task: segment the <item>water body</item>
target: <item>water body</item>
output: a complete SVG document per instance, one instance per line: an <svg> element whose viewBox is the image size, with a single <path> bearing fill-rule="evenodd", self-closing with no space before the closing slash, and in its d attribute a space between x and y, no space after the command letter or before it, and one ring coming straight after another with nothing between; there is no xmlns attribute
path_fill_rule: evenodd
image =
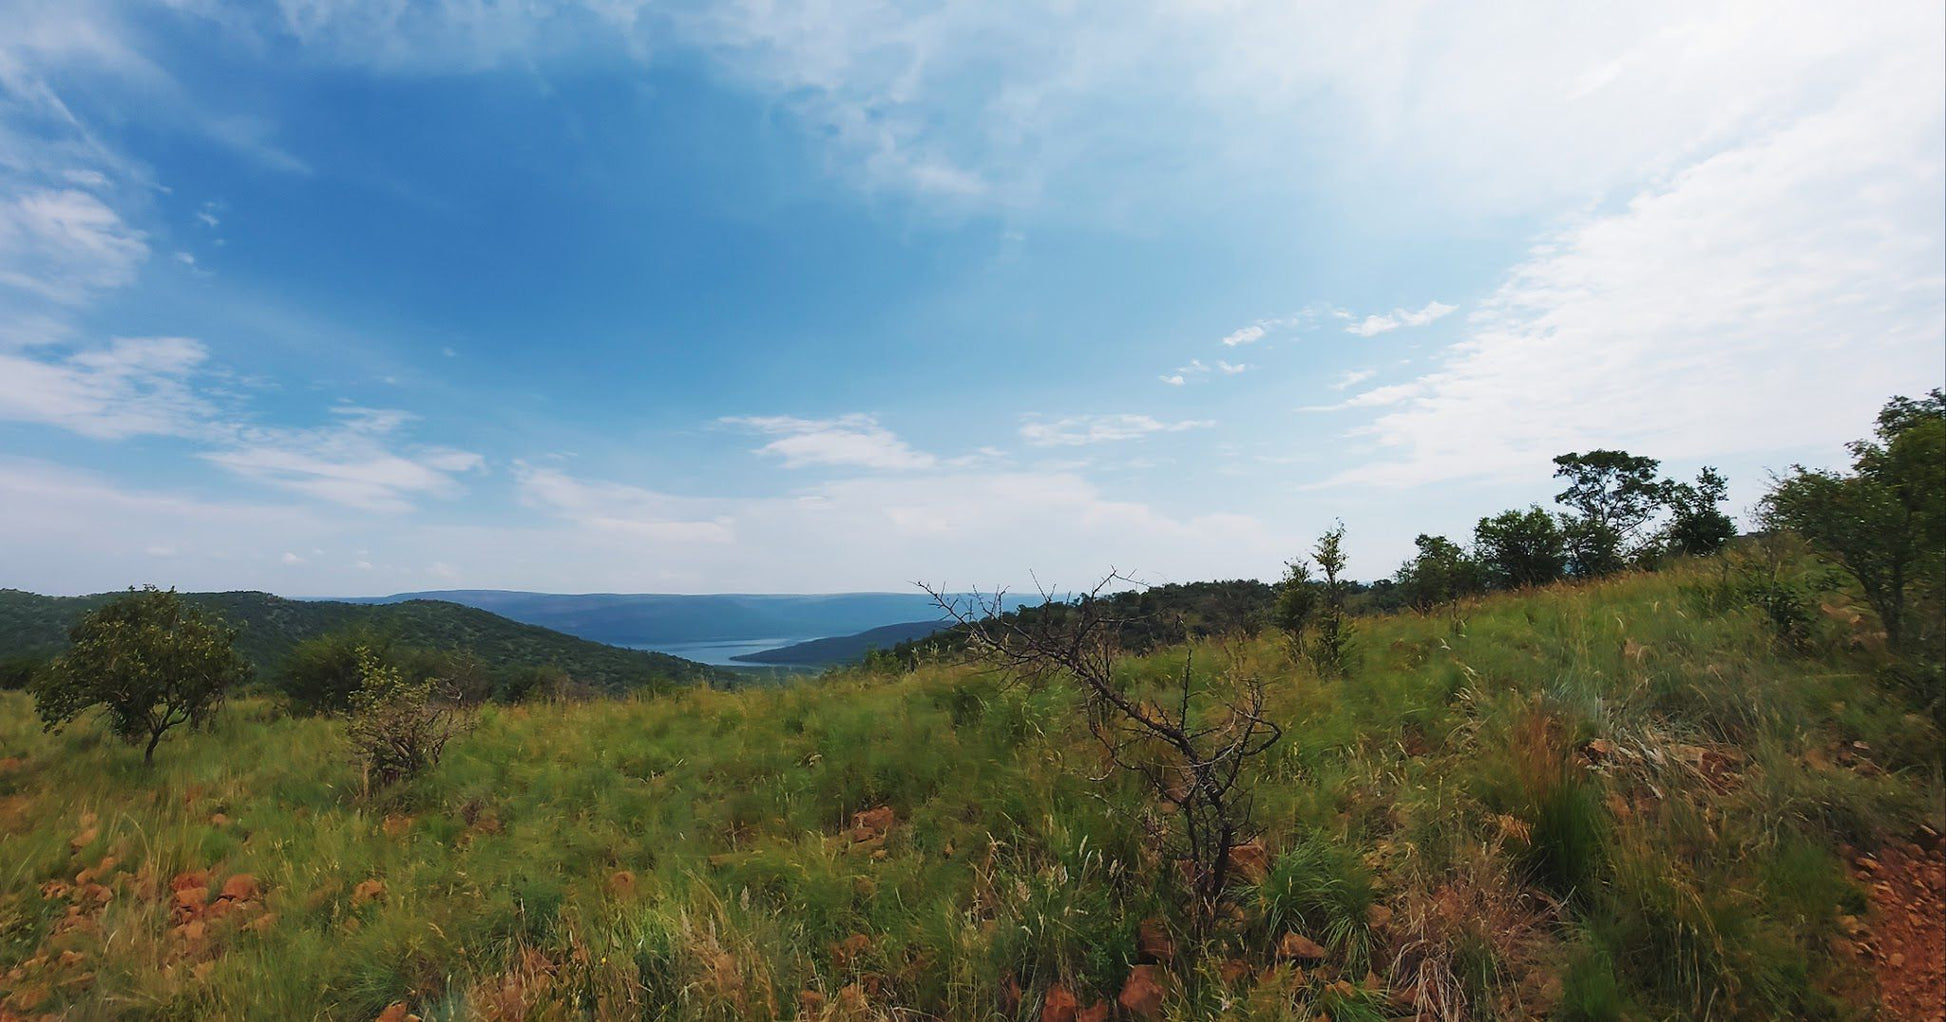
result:
<svg viewBox="0 0 1946 1022"><path fill-rule="evenodd" d="M731 659L736 656L760 652L815 639L824 636L807 636L651 644L630 644L631 648L652 650L715 666L748 667L753 665L739 663Z"/></svg>

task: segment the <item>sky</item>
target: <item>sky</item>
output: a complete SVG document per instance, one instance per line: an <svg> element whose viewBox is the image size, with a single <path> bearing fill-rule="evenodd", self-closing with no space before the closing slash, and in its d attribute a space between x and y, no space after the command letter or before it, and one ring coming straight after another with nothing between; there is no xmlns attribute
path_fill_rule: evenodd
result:
<svg viewBox="0 0 1946 1022"><path fill-rule="evenodd" d="M0 0L0 585L65 595L140 584L333 596L451 588L706 593L1088 586L1112 569L1154 582L1273 576L1339 520L1356 576L1389 575L1421 532L1465 538L1480 516L1553 498L1552 456L1602 446L1657 457L1677 477L1720 466L1743 521L1774 471L1837 464L1886 398L1942 385L1946 361L1946 7L1925 2L1293 3L1282 0L727 0L163 0Z"/></svg>

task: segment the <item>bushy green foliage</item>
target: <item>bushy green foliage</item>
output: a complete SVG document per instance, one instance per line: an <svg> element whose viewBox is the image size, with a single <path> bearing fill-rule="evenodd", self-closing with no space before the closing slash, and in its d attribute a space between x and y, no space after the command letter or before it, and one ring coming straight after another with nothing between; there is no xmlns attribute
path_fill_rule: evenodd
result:
<svg viewBox="0 0 1946 1022"><path fill-rule="evenodd" d="M1672 516L1661 537L1664 549L1672 553L1689 556L1705 556L1720 551L1737 534L1733 520L1719 509L1727 497L1727 481L1716 469L1706 466L1701 470L1695 484L1669 482L1665 487L1665 500Z"/></svg>
<svg viewBox="0 0 1946 1022"><path fill-rule="evenodd" d="M346 736L369 781L379 788L415 776L438 763L449 741L467 729L469 721L462 706L458 689L443 678L410 678L404 670L379 658L369 650L357 650L360 685L348 698Z"/></svg>
<svg viewBox="0 0 1946 1022"><path fill-rule="evenodd" d="M1895 647L1904 648L1917 638L1938 636L1941 587L1946 581L1946 394L1936 389L1920 402L1896 397L1880 413L1874 439L1852 443L1853 469L1847 474L1797 467L1766 496L1765 511L1772 526L1789 528L1805 538L1820 555L1840 565L1855 578ZM1914 615L1914 601L1925 603L1925 613Z"/></svg>
<svg viewBox="0 0 1946 1022"><path fill-rule="evenodd" d="M90 709L100 706L114 734L131 744L145 742L144 762L152 762L155 747L167 731L184 724L202 724L230 690L248 679L251 669L233 649L235 630L196 609L175 592L149 586L116 599L85 615L70 631L70 648L31 680L36 709L47 730L58 729Z"/></svg>
<svg viewBox="0 0 1946 1022"><path fill-rule="evenodd" d="M1444 537L1421 534L1414 540L1418 552L1397 571L1395 579L1402 592L1403 602L1416 609L1423 610L1481 592L1485 587L1485 576L1481 564L1458 545Z"/></svg>
<svg viewBox="0 0 1946 1022"><path fill-rule="evenodd" d="M1480 520L1475 531L1475 554L1491 585L1501 589L1515 589L1549 584L1560 579L1565 572L1568 556L1565 538L1551 515L1536 505L1524 511L1511 510Z"/></svg>
<svg viewBox="0 0 1946 1022"><path fill-rule="evenodd" d="M45 661L38 657L22 655L0 659L0 690L22 690L28 688L36 673L43 669Z"/></svg>

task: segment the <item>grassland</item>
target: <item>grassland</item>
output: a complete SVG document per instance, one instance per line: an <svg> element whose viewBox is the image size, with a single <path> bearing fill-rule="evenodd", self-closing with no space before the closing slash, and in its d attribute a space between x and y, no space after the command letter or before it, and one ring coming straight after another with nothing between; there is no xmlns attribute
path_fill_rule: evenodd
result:
<svg viewBox="0 0 1946 1022"><path fill-rule="evenodd" d="M831 676L817 685L487 709L435 770L391 791L365 792L332 719L291 717L261 698L234 701L210 731L165 741L154 770L90 725L43 736L19 692L0 708L0 1011L82 1018L374 1018L394 1005L427 1018L1020 1018L1069 1017L1115 998L1143 962L1169 1018L1551 1017L1555 1018L1871 1018L1874 984L1860 958L1831 951L1870 902L1848 859L1941 824L1941 736L1930 718L1880 679L1887 664L1869 632L1837 609L1817 621L1807 648L1779 643L1757 611L1713 599L1709 563L1676 570L1492 598L1439 613L1361 619L1359 667L1346 679L1319 679L1274 638L1175 647L1124 664L1130 687L1160 684L1191 655L1196 670L1254 672L1269 682L1272 711L1287 730L1255 781L1268 868L1208 934L1192 935L1174 875L1133 822L1152 810L1141 789L1107 768L1064 685L1018 686L963 665Z"/></svg>

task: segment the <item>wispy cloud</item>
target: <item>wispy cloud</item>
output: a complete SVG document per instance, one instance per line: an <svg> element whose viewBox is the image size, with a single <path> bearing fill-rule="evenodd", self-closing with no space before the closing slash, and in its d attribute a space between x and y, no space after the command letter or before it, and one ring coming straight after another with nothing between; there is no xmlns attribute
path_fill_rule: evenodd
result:
<svg viewBox="0 0 1946 1022"><path fill-rule="evenodd" d="M1430 324L1455 310L1456 306L1434 301L1417 310L1395 309L1391 313L1370 315L1361 320L1346 327L1346 332L1363 337L1370 337L1404 327L1416 327Z"/></svg>
<svg viewBox="0 0 1946 1022"><path fill-rule="evenodd" d="M199 342L186 338L119 338L106 345L63 356L43 348L10 352L0 348L0 419L39 423L102 439L116 439L144 434L186 436L206 434L214 406L194 388L193 377L203 366L208 352Z"/></svg>
<svg viewBox="0 0 1946 1022"><path fill-rule="evenodd" d="M720 419L720 423L777 437L757 449L757 453L779 457L788 468L823 466L855 467L886 470L930 469L940 462L934 455L914 449L869 414L851 414L829 419L810 419L780 416L760 417L739 416Z"/></svg>
<svg viewBox="0 0 1946 1022"><path fill-rule="evenodd" d="M1073 416L1050 419L1029 416L1020 426L1019 433L1023 440L1032 446L1075 446L1140 439L1156 434L1180 432L1214 427L1213 420L1184 420L1171 422L1140 414L1102 414Z"/></svg>
<svg viewBox="0 0 1946 1022"><path fill-rule="evenodd" d="M64 305L76 304L100 291L128 284L150 252L143 233L131 227L111 208L93 193L72 189L33 189L8 199L0 199L0 285L19 289Z"/></svg>
<svg viewBox="0 0 1946 1022"><path fill-rule="evenodd" d="M254 427L239 429L232 446L203 455L208 461L246 478L330 502L364 510L395 512L411 510L420 497L451 497L461 492L460 476L481 470L486 462L478 453L436 446L399 446L392 435L415 417L400 410L341 406L331 409L338 421L316 429Z"/></svg>
<svg viewBox="0 0 1946 1022"><path fill-rule="evenodd" d="M1346 371L1331 384L1331 389L1343 391L1376 375L1375 370L1363 369Z"/></svg>

